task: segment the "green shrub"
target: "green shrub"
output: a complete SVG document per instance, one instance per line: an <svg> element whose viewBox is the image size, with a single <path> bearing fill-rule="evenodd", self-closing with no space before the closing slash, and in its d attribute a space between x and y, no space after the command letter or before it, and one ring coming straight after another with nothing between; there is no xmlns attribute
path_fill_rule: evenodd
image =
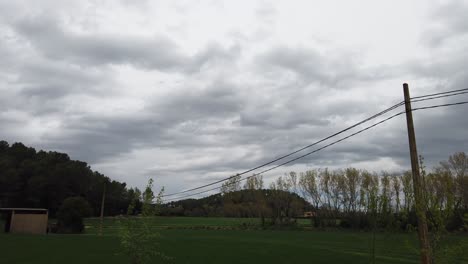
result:
<svg viewBox="0 0 468 264"><path fill-rule="evenodd" d="M91 208L88 202L82 197L70 197L65 199L62 204L58 211L57 216L57 227L59 233L82 233L84 230L83 217L89 216L91 212Z"/></svg>

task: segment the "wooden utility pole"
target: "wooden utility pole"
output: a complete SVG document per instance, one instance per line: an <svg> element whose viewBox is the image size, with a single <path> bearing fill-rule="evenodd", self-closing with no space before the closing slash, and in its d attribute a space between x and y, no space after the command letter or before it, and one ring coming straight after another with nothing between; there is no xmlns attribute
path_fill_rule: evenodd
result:
<svg viewBox="0 0 468 264"><path fill-rule="evenodd" d="M412 172L415 206L418 223L418 233L420 245L421 263L424 264L431 264L431 253L428 234L428 228L426 218L426 208L423 193L422 182L420 174L419 162L418 158L415 135L412 113L411 102L408 84L404 83L403 85L405 104L407 124L409 144L410 151Z"/></svg>
<svg viewBox="0 0 468 264"><path fill-rule="evenodd" d="M104 208L105 203L106 187L106 181L104 181L103 191L101 205L100 223L99 230L99 235L102 236L103 230L103 226Z"/></svg>

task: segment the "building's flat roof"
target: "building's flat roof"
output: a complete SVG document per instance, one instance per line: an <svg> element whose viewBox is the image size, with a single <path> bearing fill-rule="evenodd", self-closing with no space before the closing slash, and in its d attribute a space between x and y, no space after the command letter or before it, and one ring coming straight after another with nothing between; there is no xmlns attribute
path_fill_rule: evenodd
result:
<svg viewBox="0 0 468 264"><path fill-rule="evenodd" d="M28 211L46 211L49 209L39 208L0 208L0 211L11 211L15 210Z"/></svg>

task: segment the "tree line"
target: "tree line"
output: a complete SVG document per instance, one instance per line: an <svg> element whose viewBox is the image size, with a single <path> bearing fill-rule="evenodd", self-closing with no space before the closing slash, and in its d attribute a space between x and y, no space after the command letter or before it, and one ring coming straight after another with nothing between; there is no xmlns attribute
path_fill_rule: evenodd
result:
<svg viewBox="0 0 468 264"><path fill-rule="evenodd" d="M114 215L125 213L131 200L139 193L139 189L128 189L126 184L113 180L98 172L92 170L87 163L71 159L66 153L37 151L33 148L27 147L21 143L15 143L10 146L7 141L0 141L0 207L16 207L45 208L49 209L49 213L53 218L65 199L71 197L82 197L88 201L92 210L92 215L99 216L104 185L106 189L106 198L105 215ZM141 203L137 203L137 208L141 207Z"/></svg>
<svg viewBox="0 0 468 264"><path fill-rule="evenodd" d="M348 168L343 170L311 170L300 174L298 184L301 192L313 205L317 210L314 219L316 226L328 225L327 220L339 217L347 221L341 223L353 227L367 227L375 224L379 227L388 228L410 229L416 227L416 219L413 184L411 172L398 173L392 174L383 172L379 175L365 170L358 170L354 168ZM425 209L428 215L430 227L437 229L436 225L442 225L449 230L456 230L462 228L464 214L468 212L468 179L467 175L468 163L468 158L465 153L461 152L450 156L448 160L442 162L428 173L420 157Z"/></svg>
<svg viewBox="0 0 468 264"><path fill-rule="evenodd" d="M162 212L166 215L242 217L260 217L263 224L266 217L272 224L283 224L303 215L307 211L313 211L310 215L313 226L320 227L381 228L390 228L402 230L411 230L417 227L412 176L410 170L402 173L371 172L354 168L332 170L326 169L314 169L299 173L291 172L279 177L265 189L261 175L251 175L242 186L240 176L230 178L221 188L221 193L200 199L188 199L166 204ZM441 225L448 230L458 230L464 227L464 216L468 211L468 158L463 151L453 155L427 173L421 157L421 173L423 177L426 207L431 229Z"/></svg>
<svg viewBox="0 0 468 264"><path fill-rule="evenodd" d="M263 224L283 225L293 223L295 218L304 216L304 212L311 211L311 223L317 227L390 228L404 230L413 229L417 226L411 172L395 173L376 173L354 168L332 170L328 169L314 169L299 173L291 172L279 177L265 188L262 175L254 175L242 181L240 176L233 177L224 183L218 194L200 199L187 199L162 205L160 215L195 216L254 217L260 218ZM21 143L15 143L10 146L6 141L0 141L0 207L23 207L48 208L53 218L64 200L70 197L82 197L90 204L92 215L99 215L103 192L106 188L105 215L138 214L142 211L142 192L136 188L127 188L126 184L111 179L93 170L84 162L72 160L65 153L38 151ZM468 158L464 152L454 154L431 170L427 172L421 159L421 173L423 177L426 206L430 228L438 228L442 226L448 230L460 230L464 224L464 215L468 213Z"/></svg>
<svg viewBox="0 0 468 264"><path fill-rule="evenodd" d="M165 216L180 216L203 217L227 217L250 218L261 218L263 223L267 220L276 223L281 223L285 224L289 221L293 220L295 217L302 216L304 212L312 210L312 205L297 194L285 191L266 189L242 189L223 194L217 194L199 199L187 199L168 203L163 205L160 213Z"/></svg>

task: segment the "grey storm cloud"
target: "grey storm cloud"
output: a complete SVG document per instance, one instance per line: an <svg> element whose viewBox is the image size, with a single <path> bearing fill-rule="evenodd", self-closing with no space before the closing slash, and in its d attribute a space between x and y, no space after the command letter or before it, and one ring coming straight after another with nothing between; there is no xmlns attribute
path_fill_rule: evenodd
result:
<svg viewBox="0 0 468 264"><path fill-rule="evenodd" d="M419 149L419 154L424 156L428 164L433 164L438 162L447 158L445 153L450 152L454 147L459 151L466 151L468 148L468 143L466 139L467 124L466 111L466 106L461 105L448 108L438 108L414 113L415 123L415 130L418 135L417 142ZM461 96L456 98L432 102L428 105L433 105L463 101L468 101L468 96ZM429 104L421 104L423 106Z"/></svg>
<svg viewBox="0 0 468 264"><path fill-rule="evenodd" d="M184 89L183 91L171 93L168 95L173 100L164 100L154 105L154 109L164 115L166 119L172 122L177 121L183 121L214 118L219 117L225 117L231 114L239 112L242 106L243 99L235 91L236 87L220 81L212 84L203 89Z"/></svg>
<svg viewBox="0 0 468 264"><path fill-rule="evenodd" d="M396 75L396 69L383 65L377 65L372 68L364 68L360 66L358 54L346 52L340 52L326 55L316 49L304 47L277 46L258 56L258 60L259 64L262 69L277 72L281 72L288 71L294 73L301 80L307 83L316 83L325 87L338 88L346 88L353 82L361 81L384 80Z"/></svg>
<svg viewBox="0 0 468 264"><path fill-rule="evenodd" d="M327 62L317 51L311 49L283 47L278 47L271 50L262 56L260 60L267 66L276 67L285 70L289 70L297 74L301 77L309 80L313 80L319 82L328 83L332 81L332 76L328 75L326 68L328 67Z"/></svg>
<svg viewBox="0 0 468 264"><path fill-rule="evenodd" d="M51 114L63 114L71 100L76 96L107 97L112 91L113 78L108 70L96 69L85 69L76 65L60 62L34 58L30 58L23 61L19 60L13 69L7 69L3 71L12 76L9 81L7 80L4 87L9 87L8 91L3 93L3 98L6 102L1 106L11 109L21 110L35 117L45 116ZM111 86L106 89L102 89L103 85Z"/></svg>
<svg viewBox="0 0 468 264"><path fill-rule="evenodd" d="M128 152L138 146L149 146L178 148L178 146L209 146L213 143L204 139L206 133L216 137L217 130L211 131L204 130L202 135L200 130L210 123L217 124L217 120L222 120L233 116L239 110L242 100L231 89L219 89L222 83L216 83L206 89L198 91L194 90L185 90L179 93L172 93L168 98L155 98L140 114L110 117L95 115L79 115L74 118L66 117L63 121L61 130L55 134L53 133L43 138L44 145L51 146L56 149L71 151L75 156L90 162L97 162L108 157Z"/></svg>
<svg viewBox="0 0 468 264"><path fill-rule="evenodd" d="M74 157L88 162L93 163L130 151L136 145L143 143L154 144L154 138L161 134L162 130L156 123L152 122L150 118L127 117L109 118L95 116L93 117L81 117L73 119L67 118L64 122L63 126L61 130L43 137L41 145L68 152Z"/></svg>
<svg viewBox="0 0 468 264"><path fill-rule="evenodd" d="M0 14L15 13L0 18L0 115L0 138L13 142L18 141L47 150L58 150L94 165L106 164L116 173L129 173L120 164L129 161L134 153L143 150L156 150L146 157L152 162L138 166L138 175L167 175L167 184L182 190L188 181L194 184L220 178L266 162L321 139L394 104L402 99L401 90L397 92L385 90L387 83L395 84L394 79L406 78L425 81L424 85L414 83L418 95L445 90L468 88L468 49L455 43L466 36L466 5L454 3L432 12L430 19L440 27L424 31L434 38L421 37L425 52L432 55L426 60L415 56L400 64L363 66L360 59L366 51L355 51L343 47L332 52L292 43L249 43L249 39L220 42L209 40L188 52L180 39L163 33L142 35L99 33L73 30L68 21L55 13L38 15L34 12L20 12L21 7L9 3ZM408 168L408 151L405 119L401 117L320 152L294 162L290 165L327 167L346 166L361 162L376 162L382 158L389 158L402 169ZM455 151L467 151L465 132L468 128L464 111L462 107L414 112L419 151L432 166ZM281 11L272 5L257 9L254 15L263 18L261 26L269 29ZM127 84L119 80L122 68L136 74L128 78L143 76L149 80ZM122 101L131 101L128 111L106 111L106 102L118 110ZM456 101L454 97L437 101L421 102L420 106ZM176 175L183 175L183 180L170 182ZM311 151L325 145L321 144L307 150ZM158 153L163 161L157 160L154 153ZM132 12L140 12L137 7L132 7ZM148 93L140 96L140 89Z"/></svg>
<svg viewBox="0 0 468 264"><path fill-rule="evenodd" d="M37 61L35 62L30 62L19 69L20 74L17 83L21 88L20 94L27 97L40 97L44 100L56 99L68 95L81 93L83 94L90 93L99 94L99 90L94 88L106 79L106 73L100 70L85 70L77 66L64 63L60 63L47 61Z"/></svg>
<svg viewBox="0 0 468 264"><path fill-rule="evenodd" d="M13 22L12 26L15 31L22 36L41 53L53 60L63 60L86 66L95 66L113 64L130 64L140 68L149 69L155 69L163 71L197 72L207 64L214 63L221 60L228 60L239 53L238 47L233 47L226 49L215 43L210 44L207 48L193 55L186 55L177 44L165 36L143 37L128 35L119 35L78 33L65 30L60 20L44 16L23 18Z"/></svg>
<svg viewBox="0 0 468 264"><path fill-rule="evenodd" d="M451 1L441 5L432 12L431 19L432 27L424 33L424 38L427 44L433 47L438 47L447 41L455 39L459 37L468 35L468 18L466 15L468 11L468 3L461 1Z"/></svg>

